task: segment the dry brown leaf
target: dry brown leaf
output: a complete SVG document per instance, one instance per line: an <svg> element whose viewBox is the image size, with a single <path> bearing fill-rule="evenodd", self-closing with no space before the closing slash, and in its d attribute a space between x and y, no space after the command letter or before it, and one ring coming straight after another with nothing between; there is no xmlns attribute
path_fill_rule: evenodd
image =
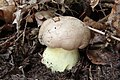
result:
<svg viewBox="0 0 120 80"><path fill-rule="evenodd" d="M93 20L86 16L83 21L89 26L91 26L96 29L105 29L106 27L104 24L97 22Z"/></svg>
<svg viewBox="0 0 120 80"><path fill-rule="evenodd" d="M0 7L2 7L7 5L9 4L5 1L7 0L0 0Z"/></svg>
<svg viewBox="0 0 120 80"><path fill-rule="evenodd" d="M6 23L11 23L13 20L14 19L13 14L16 9L14 5L9 5L11 6L5 6L0 8L0 19L5 20Z"/></svg>
<svg viewBox="0 0 120 80"><path fill-rule="evenodd" d="M104 52L102 50L98 49L96 50L89 50L87 54L88 59L94 64L102 65L106 65L109 64L111 57L110 53Z"/></svg>
<svg viewBox="0 0 120 80"><path fill-rule="evenodd" d="M33 15L29 15L28 17L27 15L26 22L33 22Z"/></svg>
<svg viewBox="0 0 120 80"><path fill-rule="evenodd" d="M115 2L114 6L113 6L110 14L108 18L108 21L106 23L112 26L109 27L115 28L116 32L115 35L120 36L120 13L119 15L120 11L120 0L115 0Z"/></svg>
<svg viewBox="0 0 120 80"><path fill-rule="evenodd" d="M35 13L35 18L38 24L39 27L42 23L44 21L41 19L48 19L54 17L55 15L54 11L50 10L46 10L48 11L42 11Z"/></svg>
<svg viewBox="0 0 120 80"><path fill-rule="evenodd" d="M46 11L42 11L38 12L34 15L39 16L40 16L40 15L44 17L46 19L54 17L54 15L55 15L53 10L48 10Z"/></svg>
<svg viewBox="0 0 120 80"><path fill-rule="evenodd" d="M120 34L120 13L119 15L120 11L120 4L116 6L116 11L117 15L115 15L113 23L113 27L115 27L117 31L117 34Z"/></svg>
<svg viewBox="0 0 120 80"><path fill-rule="evenodd" d="M14 0L6 0L9 6L10 5L15 5L15 4Z"/></svg>
<svg viewBox="0 0 120 80"><path fill-rule="evenodd" d="M91 47L90 45L89 48L87 52L87 56L90 61L94 64L103 65L109 64L110 59L110 55L106 50L106 52L102 50L106 47L105 46L106 38L100 34L96 33L94 33L94 37L90 40Z"/></svg>

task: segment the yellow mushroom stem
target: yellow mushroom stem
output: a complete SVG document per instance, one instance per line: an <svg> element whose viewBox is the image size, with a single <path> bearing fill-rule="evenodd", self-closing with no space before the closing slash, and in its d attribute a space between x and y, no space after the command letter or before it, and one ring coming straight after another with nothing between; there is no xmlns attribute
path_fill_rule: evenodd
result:
<svg viewBox="0 0 120 80"><path fill-rule="evenodd" d="M49 67L52 71L53 72L57 71L62 72L64 72L64 70L68 70L72 69L73 65L74 67L78 61L79 57L79 54L78 49L72 50L68 51L70 50L65 50L61 48L53 48L47 47L44 52L43 54L43 58L42 58L41 62L47 66L48 69Z"/></svg>

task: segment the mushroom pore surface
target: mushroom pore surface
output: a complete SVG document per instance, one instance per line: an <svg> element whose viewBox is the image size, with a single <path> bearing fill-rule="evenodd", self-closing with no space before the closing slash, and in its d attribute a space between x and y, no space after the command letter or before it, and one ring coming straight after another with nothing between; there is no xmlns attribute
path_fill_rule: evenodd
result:
<svg viewBox="0 0 120 80"><path fill-rule="evenodd" d="M68 16L59 16L61 17L57 17L49 19L43 22L43 23L39 31L39 35L38 36L40 43L49 47L56 48L62 48L68 50L70 50L78 48L82 49L83 48L87 46L89 42L90 38L90 31L83 22L76 18Z"/></svg>

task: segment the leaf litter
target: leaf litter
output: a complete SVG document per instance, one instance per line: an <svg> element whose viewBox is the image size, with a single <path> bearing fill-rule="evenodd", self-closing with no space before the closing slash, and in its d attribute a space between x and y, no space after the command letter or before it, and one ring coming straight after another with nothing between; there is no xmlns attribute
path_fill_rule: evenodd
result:
<svg viewBox="0 0 120 80"><path fill-rule="evenodd" d="M23 79L33 80L37 79L42 80L119 80L120 78L120 72L119 67L120 69L120 44L119 40L120 35L119 24L119 16L120 18L119 11L120 2L119 0L115 0L115 2L112 0L107 1L107 0L70 0L72 1L66 0L14 0L0 0L0 79L5 80L25 80ZM81 50L79 50L81 54L80 53L81 56L78 63L74 66L72 70L63 72L64 73L55 72L57 73L52 73L51 70L46 68L41 62L42 54L46 46L41 45L38 40L37 37L39 29L42 24L42 22L46 20L55 16L62 16L60 15L67 16L72 16L77 18L83 20L86 25L90 26L91 34L92 35L91 40L89 44L85 49ZM114 6L105 5L107 4L113 5Z"/></svg>

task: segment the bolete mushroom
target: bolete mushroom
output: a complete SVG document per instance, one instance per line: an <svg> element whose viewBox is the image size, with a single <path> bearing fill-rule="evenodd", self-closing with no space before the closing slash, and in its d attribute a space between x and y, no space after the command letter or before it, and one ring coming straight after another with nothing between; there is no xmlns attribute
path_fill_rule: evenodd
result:
<svg viewBox="0 0 120 80"><path fill-rule="evenodd" d="M88 45L90 38L90 31L83 22L76 18L68 16L61 16L59 17L51 18L43 22L39 31L39 35L38 36L40 43L47 46L46 50L43 53L43 57L41 61L44 64L49 68L52 69L53 73L55 71L63 72L66 68L66 70L69 70L77 63L79 56L78 48L82 49L86 47Z"/></svg>

